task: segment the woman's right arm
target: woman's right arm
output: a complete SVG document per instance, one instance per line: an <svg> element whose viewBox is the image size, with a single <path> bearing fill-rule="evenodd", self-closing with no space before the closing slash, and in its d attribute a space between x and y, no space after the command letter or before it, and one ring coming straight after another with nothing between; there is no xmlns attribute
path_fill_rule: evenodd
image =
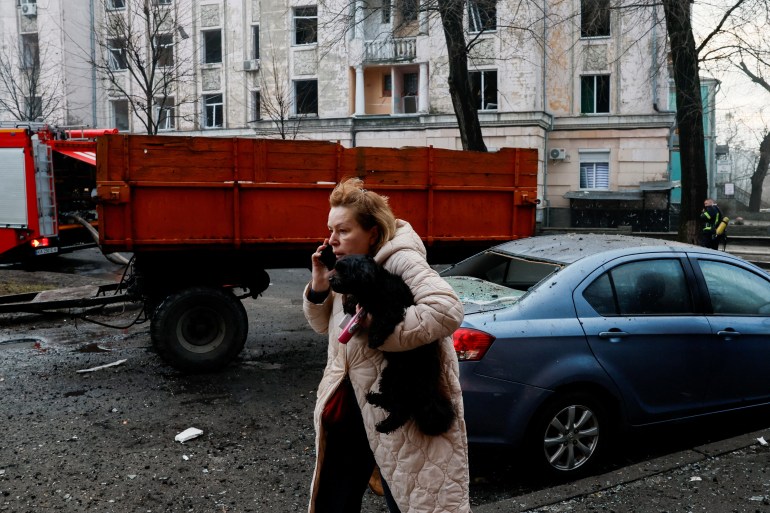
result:
<svg viewBox="0 0 770 513"><path fill-rule="evenodd" d="M321 253L323 249L328 243L328 239L311 255L311 281L305 289L303 295L303 311L312 329L319 333L327 333L329 320L331 315L333 299L333 294L330 289L329 280L328 276L330 271L325 266L321 260Z"/></svg>

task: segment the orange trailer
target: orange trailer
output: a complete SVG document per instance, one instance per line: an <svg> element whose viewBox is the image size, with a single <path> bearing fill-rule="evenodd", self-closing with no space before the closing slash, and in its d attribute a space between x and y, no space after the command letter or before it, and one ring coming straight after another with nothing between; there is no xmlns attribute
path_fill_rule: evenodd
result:
<svg viewBox="0 0 770 513"><path fill-rule="evenodd" d="M266 268L309 266L310 256L327 234L328 197L335 184L348 177L359 176L367 188L389 197L395 215L410 222L423 238L432 262L456 258L501 241L532 236L535 226L537 150L508 148L492 153L465 152L427 147L397 149L348 147L326 142L231 138L104 135L97 142L97 192L100 244L104 252L127 251L135 253L133 291L142 297L152 318L152 338L161 355L174 366L191 371L225 365L240 352L246 339L246 312L232 291L243 288L246 295L258 296L269 284Z"/></svg>

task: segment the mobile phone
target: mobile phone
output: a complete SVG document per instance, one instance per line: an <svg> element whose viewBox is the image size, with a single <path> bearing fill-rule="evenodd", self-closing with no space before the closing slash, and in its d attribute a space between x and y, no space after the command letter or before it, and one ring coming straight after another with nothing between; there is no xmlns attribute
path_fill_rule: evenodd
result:
<svg viewBox="0 0 770 513"><path fill-rule="evenodd" d="M366 312L361 308L351 319L345 327L339 336L338 341L343 344L346 344L350 340L357 330L361 322L366 315Z"/></svg>
<svg viewBox="0 0 770 513"><path fill-rule="evenodd" d="M327 244L322 251L320 257L321 262L326 266L328 270L332 270L334 268L336 261L336 257L333 251L331 244Z"/></svg>

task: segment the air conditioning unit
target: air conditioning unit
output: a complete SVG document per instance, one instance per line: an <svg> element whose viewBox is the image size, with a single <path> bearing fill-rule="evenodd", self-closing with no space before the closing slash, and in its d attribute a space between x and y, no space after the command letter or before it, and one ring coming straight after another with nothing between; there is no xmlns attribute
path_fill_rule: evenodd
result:
<svg viewBox="0 0 770 513"><path fill-rule="evenodd" d="M403 113L417 113L417 96L403 96Z"/></svg>
<svg viewBox="0 0 770 513"><path fill-rule="evenodd" d="M555 160L562 160L566 159L566 150L563 148L554 148L550 149L549 154L550 159Z"/></svg>
<svg viewBox="0 0 770 513"><path fill-rule="evenodd" d="M249 60L243 61L243 70L246 71L255 71L259 70L259 67L260 63L259 59L251 59L253 60Z"/></svg>
<svg viewBox="0 0 770 513"><path fill-rule="evenodd" d="M27 3L22 0L21 9L22 15L31 17L37 15L37 7L36 3Z"/></svg>

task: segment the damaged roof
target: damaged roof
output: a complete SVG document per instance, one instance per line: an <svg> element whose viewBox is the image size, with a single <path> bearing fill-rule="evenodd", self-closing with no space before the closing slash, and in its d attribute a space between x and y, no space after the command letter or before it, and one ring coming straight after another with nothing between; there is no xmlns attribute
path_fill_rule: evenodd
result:
<svg viewBox="0 0 770 513"><path fill-rule="evenodd" d="M512 241L493 247L489 251L515 255L522 258L562 264L569 264L588 256L609 250L633 247L658 247L662 246L691 247L697 247L680 242L653 238L611 234L571 234L543 235Z"/></svg>

